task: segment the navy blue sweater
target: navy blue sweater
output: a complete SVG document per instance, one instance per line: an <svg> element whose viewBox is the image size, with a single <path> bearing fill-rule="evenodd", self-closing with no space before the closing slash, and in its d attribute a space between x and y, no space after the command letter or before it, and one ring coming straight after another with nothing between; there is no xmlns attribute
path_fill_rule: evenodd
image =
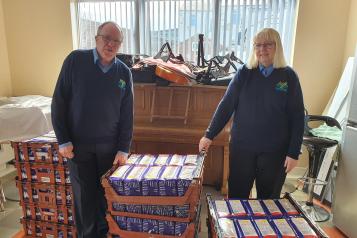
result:
<svg viewBox="0 0 357 238"><path fill-rule="evenodd" d="M239 148L261 152L285 151L292 158L297 159L300 152L303 137L304 125L304 108L302 92L298 77L294 71L289 67L274 69L271 75L264 77L258 68L252 69L243 66L237 73L228 87L226 92L219 105L206 132L206 137L212 139L222 130L233 114L233 122L231 130L231 146L236 146Z"/></svg>
<svg viewBox="0 0 357 238"><path fill-rule="evenodd" d="M94 63L93 54L92 50L77 50L69 54L63 64L52 99L52 122L59 144L66 143L70 141L74 143L117 143L117 147L118 151L129 152L133 128L133 86L131 73L128 67L119 60L113 66L107 73L103 73L99 66Z"/></svg>

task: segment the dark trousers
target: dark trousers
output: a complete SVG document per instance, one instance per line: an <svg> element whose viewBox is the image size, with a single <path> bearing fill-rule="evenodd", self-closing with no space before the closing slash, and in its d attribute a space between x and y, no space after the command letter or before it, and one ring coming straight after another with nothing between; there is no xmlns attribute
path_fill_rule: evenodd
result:
<svg viewBox="0 0 357 238"><path fill-rule="evenodd" d="M83 144L79 145L74 145L74 158L69 161L70 176L73 192L75 215L75 222L78 234L78 238L95 238L106 237L108 230L108 226L105 217L107 207L106 200L104 196L104 190L100 182L100 178L105 172L111 168L117 151L115 151L115 144L96 144L86 145Z"/></svg>
<svg viewBox="0 0 357 238"><path fill-rule="evenodd" d="M255 180L257 193L257 198L262 199L267 199L280 198L280 193L286 177L284 164L286 157L286 152L279 151L277 152L267 152L259 153L252 151L242 150L230 145L230 168L228 184L229 192L229 198L238 198L245 199L249 198L249 195Z"/></svg>

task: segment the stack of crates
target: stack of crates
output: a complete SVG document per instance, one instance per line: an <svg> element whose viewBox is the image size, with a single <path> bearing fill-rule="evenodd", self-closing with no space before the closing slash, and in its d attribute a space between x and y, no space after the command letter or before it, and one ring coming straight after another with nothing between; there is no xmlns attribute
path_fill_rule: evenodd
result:
<svg viewBox="0 0 357 238"><path fill-rule="evenodd" d="M54 133L51 132L45 135L28 140L19 142L12 142L12 146L15 154L15 164L17 171L16 184L19 190L20 201L23 211L23 217L21 221L25 233L25 237L55 237L72 238L76 237L76 232L74 224L74 215L72 194L72 190L66 158L63 158L59 153L59 147Z"/></svg>
<svg viewBox="0 0 357 238"><path fill-rule="evenodd" d="M161 157L169 157L168 161L173 158L179 155L155 155L133 154L128 158L128 164L120 167L114 166L102 177L102 184L104 188L108 206L107 219L109 226L110 237L122 237L139 238L150 237L154 238L169 237L174 237L191 238L196 237L199 229L200 203L200 199L202 188L204 155L181 155L182 159L197 157L191 180L185 184L186 181L180 180L182 186L182 181L185 188L180 190L183 187L178 185L179 181L161 179L163 172L166 168L171 166L171 164L161 165L154 163ZM148 180L146 175L154 167L158 168L161 172L159 181ZM157 192L163 184L168 184L169 188L166 192L170 193L175 190L172 194L167 195L158 194L154 195L145 188L153 189ZM140 179L130 179L130 174L140 166L146 167ZM118 175L130 180L122 180L123 184L119 184L113 180L113 175ZM182 164L180 168L180 174L186 164ZM143 163L144 159L148 164ZM123 190L119 189L122 185Z"/></svg>

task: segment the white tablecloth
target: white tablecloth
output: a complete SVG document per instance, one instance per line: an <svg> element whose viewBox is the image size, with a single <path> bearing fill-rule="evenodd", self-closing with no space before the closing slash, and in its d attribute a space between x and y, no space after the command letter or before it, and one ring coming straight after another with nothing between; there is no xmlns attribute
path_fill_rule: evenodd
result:
<svg viewBox="0 0 357 238"><path fill-rule="evenodd" d="M52 130L51 115L51 98L37 95L28 95L28 96L0 98L0 141L19 140L29 139L46 133Z"/></svg>

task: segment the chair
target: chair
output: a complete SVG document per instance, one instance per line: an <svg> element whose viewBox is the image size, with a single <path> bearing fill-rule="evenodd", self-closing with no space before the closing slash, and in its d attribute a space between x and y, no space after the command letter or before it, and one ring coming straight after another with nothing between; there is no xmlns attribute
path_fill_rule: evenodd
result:
<svg viewBox="0 0 357 238"><path fill-rule="evenodd" d="M325 186L328 182L318 179L317 180L318 173L325 154L327 148L332 147L338 144L338 141L332 140L327 138L319 137L314 136L311 132L312 127L311 129L307 123L314 121L318 121L325 122L327 126L333 127L335 126L341 129L339 122L333 118L326 116L308 115L308 113L305 117L305 128L303 140L303 145L305 145L309 154L309 166L307 176L299 179L301 181L308 186L307 192L308 196L307 200L302 208L314 221L319 222L326 221L330 218L330 213L322 207L317 205L313 203L313 194L315 186Z"/></svg>

